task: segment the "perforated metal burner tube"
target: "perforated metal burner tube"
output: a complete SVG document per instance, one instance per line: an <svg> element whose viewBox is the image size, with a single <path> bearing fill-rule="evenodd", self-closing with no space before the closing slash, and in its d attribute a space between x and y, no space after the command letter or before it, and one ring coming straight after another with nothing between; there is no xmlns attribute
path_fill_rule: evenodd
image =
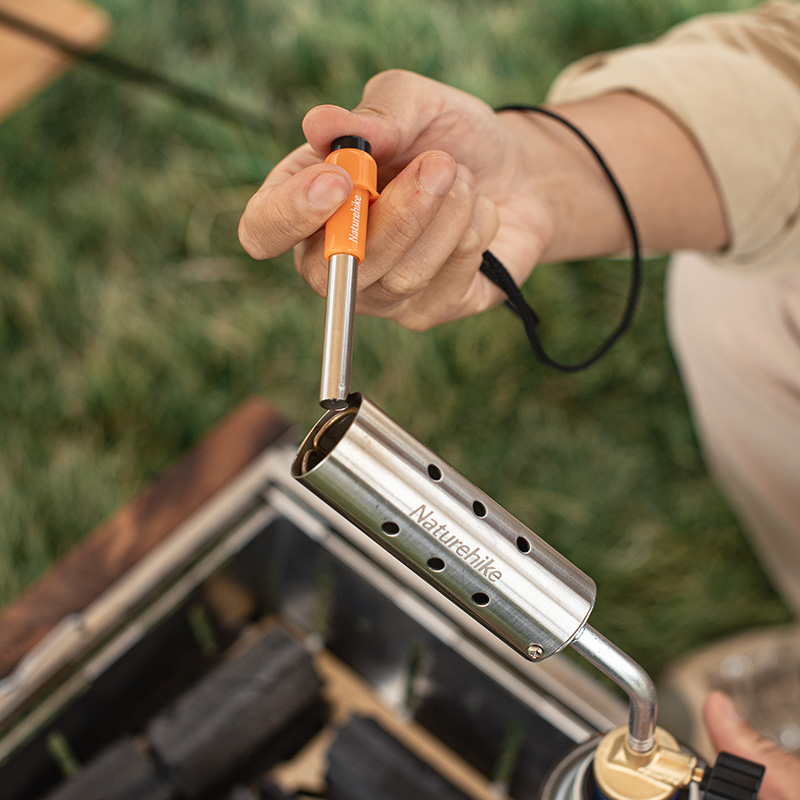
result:
<svg viewBox="0 0 800 800"><path fill-rule="evenodd" d="M596 590L594 582L503 508L417 440L361 394L351 395L349 409L327 412L302 443L291 470L295 478L528 659L539 661L563 649L580 634L594 605Z"/></svg>

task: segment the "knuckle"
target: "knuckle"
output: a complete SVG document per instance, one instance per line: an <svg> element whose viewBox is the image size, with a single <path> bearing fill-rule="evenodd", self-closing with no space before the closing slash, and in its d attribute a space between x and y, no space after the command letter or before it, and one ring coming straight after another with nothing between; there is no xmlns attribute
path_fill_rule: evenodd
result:
<svg viewBox="0 0 800 800"><path fill-rule="evenodd" d="M272 203L267 206L267 218L271 227L283 238L294 240L300 240L305 238L306 233L303 226L300 223L302 219L299 215L297 209L293 206L289 204L282 204Z"/></svg>
<svg viewBox="0 0 800 800"><path fill-rule="evenodd" d="M421 235L425 228L424 222L412 208L405 213L392 216L384 226L382 231L382 235L392 249L399 251L407 250Z"/></svg>
<svg viewBox="0 0 800 800"><path fill-rule="evenodd" d="M449 285L445 291L432 289L426 294L412 298L398 306L398 320L402 326L414 331L423 332L448 322L475 314L487 307L481 301L475 290L476 282L472 281L461 290L454 290Z"/></svg>
<svg viewBox="0 0 800 800"><path fill-rule="evenodd" d="M296 248L295 253L295 266L297 271L312 289L321 297L325 297L327 293L327 285L328 281L327 266L323 258L313 254L304 248Z"/></svg>
<svg viewBox="0 0 800 800"><path fill-rule="evenodd" d="M289 240L298 240L303 238L292 211L270 200L270 192L259 191L250 199L240 220L238 230L239 240L246 252L254 258L264 259L276 256L288 248L281 247L279 243Z"/></svg>
<svg viewBox="0 0 800 800"><path fill-rule="evenodd" d="M414 313L401 315L396 321L405 329L415 333L423 333L429 331L439 323L427 317Z"/></svg>
<svg viewBox="0 0 800 800"><path fill-rule="evenodd" d="M403 268L393 270L382 277L378 282L378 286L387 299L395 301L408 298L422 291L431 281L415 269Z"/></svg>
<svg viewBox="0 0 800 800"><path fill-rule="evenodd" d="M423 302L417 302L413 300L399 305L392 317L404 328L413 332L424 333L444 323L457 318L461 315L452 311L449 307L443 308L439 303Z"/></svg>
<svg viewBox="0 0 800 800"><path fill-rule="evenodd" d="M395 68L381 71L372 76L366 83L364 89L364 94L366 95L373 91L379 92L388 88L407 81L411 74L407 71Z"/></svg>
<svg viewBox="0 0 800 800"><path fill-rule="evenodd" d="M472 227L468 227L464 232L457 243L453 254L456 259L465 261L472 260L484 251L483 238L477 230Z"/></svg>

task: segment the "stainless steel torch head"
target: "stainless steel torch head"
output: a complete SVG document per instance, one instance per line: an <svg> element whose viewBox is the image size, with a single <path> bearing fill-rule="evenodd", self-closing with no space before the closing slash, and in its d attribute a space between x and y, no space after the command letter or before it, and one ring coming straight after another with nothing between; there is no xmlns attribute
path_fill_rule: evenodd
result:
<svg viewBox="0 0 800 800"><path fill-rule="evenodd" d="M348 409L328 411L313 428L300 447L292 467L292 475L350 521L528 659L539 661L564 648L581 632L594 604L596 589L593 581L503 508L419 442L363 395L353 394Z"/></svg>

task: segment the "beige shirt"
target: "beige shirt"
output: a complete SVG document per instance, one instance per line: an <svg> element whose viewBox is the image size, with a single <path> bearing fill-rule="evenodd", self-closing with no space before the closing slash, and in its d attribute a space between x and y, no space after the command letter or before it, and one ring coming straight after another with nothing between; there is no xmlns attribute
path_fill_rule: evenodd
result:
<svg viewBox="0 0 800 800"><path fill-rule="evenodd" d="M567 68L557 79L547 100L551 103L574 101L611 91L630 90L663 106L693 134L714 176L720 192L730 234L730 244L724 253L712 257L717 263L753 269L800 267L800 3L787 0L775 0L748 12L700 16L677 27L653 43L586 57Z"/></svg>

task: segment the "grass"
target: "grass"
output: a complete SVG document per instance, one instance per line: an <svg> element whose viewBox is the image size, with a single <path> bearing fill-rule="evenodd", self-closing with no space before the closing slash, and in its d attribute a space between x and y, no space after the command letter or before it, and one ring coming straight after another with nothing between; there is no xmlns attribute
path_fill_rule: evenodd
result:
<svg viewBox="0 0 800 800"><path fill-rule="evenodd" d="M410 68L477 94L492 104L539 101L561 66L587 52L643 41L699 11L744 7L738 0L564 0L560 3L422 0L325 3L309 0L217 2L98 0L115 22L108 50L263 114L268 120L259 136L83 66L77 67L0 125L0 602L6 603L250 394L262 394L305 430L315 421L323 304L295 274L289 256L258 264L243 254L236 241L236 222L247 198L277 159L301 141L300 121L307 108L321 102L355 105L367 77L388 67ZM787 611L768 585L735 519L706 476L663 329L661 297L664 263L651 262L635 329L606 360L582 375L562 376L535 363L518 322L502 309L418 335L377 319L358 320L355 365L356 386L595 578L600 591L593 624L656 674L681 652L740 629L789 619ZM616 263L541 268L525 290L546 322L544 337L566 359L588 351L620 311L628 269Z"/></svg>

